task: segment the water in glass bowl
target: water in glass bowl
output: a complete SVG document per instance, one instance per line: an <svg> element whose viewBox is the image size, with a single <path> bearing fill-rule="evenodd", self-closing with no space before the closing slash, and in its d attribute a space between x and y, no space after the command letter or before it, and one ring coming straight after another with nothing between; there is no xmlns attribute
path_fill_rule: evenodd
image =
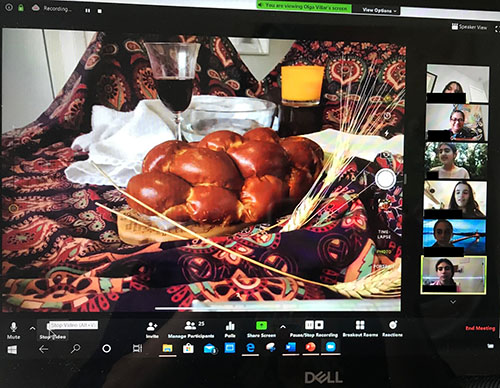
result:
<svg viewBox="0 0 500 388"><path fill-rule="evenodd" d="M265 126L271 127L273 122L276 111L276 105L272 102L256 98L240 97L198 96L193 96L192 102L190 106L182 115L182 135L188 141L198 141L208 134L220 130L228 130L242 134L254 128Z"/></svg>

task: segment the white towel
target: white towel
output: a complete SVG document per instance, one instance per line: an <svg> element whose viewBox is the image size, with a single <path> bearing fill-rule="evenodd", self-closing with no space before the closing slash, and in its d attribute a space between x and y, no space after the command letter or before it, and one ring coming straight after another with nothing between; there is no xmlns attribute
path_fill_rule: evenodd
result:
<svg viewBox="0 0 500 388"><path fill-rule="evenodd" d="M132 112L121 112L102 106L93 106L91 121L92 131L75 139L71 149L88 151L89 156L88 160L75 162L65 170L66 178L74 183L87 184L107 185L111 183L95 169L89 161L92 161L98 165L120 186L125 187L132 176L140 173L143 160L148 151L156 145L165 141L175 139L174 132L175 125L173 114L158 100L141 100Z"/></svg>

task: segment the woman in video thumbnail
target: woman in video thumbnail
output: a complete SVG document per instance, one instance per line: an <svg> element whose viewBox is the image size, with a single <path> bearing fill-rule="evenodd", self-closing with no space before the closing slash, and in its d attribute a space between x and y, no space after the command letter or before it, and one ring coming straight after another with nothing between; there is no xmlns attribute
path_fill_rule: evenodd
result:
<svg viewBox="0 0 500 388"><path fill-rule="evenodd" d="M452 143L440 143L438 149L438 157L440 161L443 165L439 167L434 167L429 171L438 171L440 179L446 178L461 179L470 179L469 172L465 168L456 166L455 163L455 159L457 155L457 150L456 146Z"/></svg>
<svg viewBox="0 0 500 388"><path fill-rule="evenodd" d="M459 139L464 140L474 140L477 135L474 131L464 125L465 121L465 113L458 109L454 109L450 116L450 129L448 129L450 136L450 140L455 140Z"/></svg>
<svg viewBox="0 0 500 388"><path fill-rule="evenodd" d="M455 292L461 292L459 285L457 285L453 279L454 273L454 265L449 259L443 258L438 260L435 266L437 277L438 275L438 280L437 280L429 285L434 286L447 286L447 288L454 287Z"/></svg>
<svg viewBox="0 0 500 388"><path fill-rule="evenodd" d="M463 90L462 86L456 81L451 81L444 87L443 92L444 93L464 93Z"/></svg>
<svg viewBox="0 0 500 388"><path fill-rule="evenodd" d="M441 219L436 221L434 225L433 230L434 237L436 241L431 247L454 247L453 243L450 242L451 238L453 235L453 227L450 221L443 219Z"/></svg>
<svg viewBox="0 0 500 388"><path fill-rule="evenodd" d="M449 204L448 209L458 209L462 210L464 217L469 218L477 218L484 217L484 214L479 210L479 206L474 197L474 193L472 188L470 184L465 181L461 181L455 185Z"/></svg>

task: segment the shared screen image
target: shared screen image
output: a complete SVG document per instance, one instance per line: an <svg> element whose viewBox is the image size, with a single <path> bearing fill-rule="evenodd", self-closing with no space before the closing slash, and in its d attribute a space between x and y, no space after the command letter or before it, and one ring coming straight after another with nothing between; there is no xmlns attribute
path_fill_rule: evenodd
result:
<svg viewBox="0 0 500 388"><path fill-rule="evenodd" d="M4 128L2 140L6 157L3 172L2 287L3 311L73 311L77 312L190 310L201 311L272 310L277 303L284 310L361 311L366 310L399 311L401 290L404 113L405 109L405 47L394 43L302 40L288 41L256 39L249 45L256 55L240 53L240 41L223 36L148 36L98 32L92 37L72 73L49 107L34 121L14 129ZM265 105L270 112L270 121L230 132L211 134L209 126L222 120L222 113L205 122L199 142L185 143L186 132L195 129L207 97L240 102L240 110ZM145 42L181 42L192 49L192 73L173 79L159 76L152 55ZM283 78L288 69L319 73L317 95L301 100L299 76ZM147 202L152 191L162 198L162 204L150 202L154 212L136 201L138 195ZM298 119L285 122L280 112L298 112ZM9 36L19 38L24 30L9 30ZM3 81L3 95L12 92ZM253 158L252 168L241 161ZM286 132L302 126L310 130ZM369 287L375 280L385 287ZM33 55L24 59L27 63L36 59ZM286 86L295 93L284 95Z"/></svg>

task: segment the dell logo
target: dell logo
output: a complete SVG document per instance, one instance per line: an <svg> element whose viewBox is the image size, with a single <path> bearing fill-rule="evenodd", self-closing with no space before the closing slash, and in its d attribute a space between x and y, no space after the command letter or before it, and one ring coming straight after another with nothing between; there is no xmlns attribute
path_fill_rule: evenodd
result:
<svg viewBox="0 0 500 388"><path fill-rule="evenodd" d="M343 379L341 381L339 371L331 372L330 371L326 372L322 371L316 373L309 371L305 372L304 380L305 384L311 384L316 382L320 384L339 384L343 383Z"/></svg>

